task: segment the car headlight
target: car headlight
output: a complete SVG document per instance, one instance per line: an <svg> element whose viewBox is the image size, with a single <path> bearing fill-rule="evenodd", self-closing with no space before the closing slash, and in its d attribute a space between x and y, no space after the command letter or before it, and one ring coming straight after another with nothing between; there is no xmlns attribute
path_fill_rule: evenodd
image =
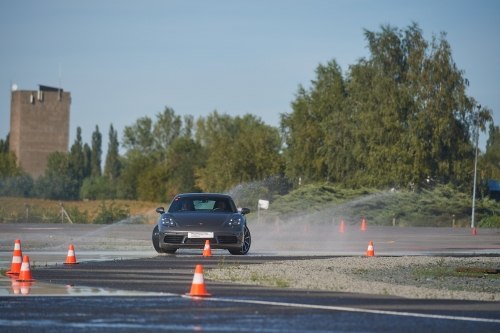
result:
<svg viewBox="0 0 500 333"><path fill-rule="evenodd" d="M178 225L176 224L175 220L172 217L168 216L162 216L161 219L161 224L164 226L170 227L174 227Z"/></svg>
<svg viewBox="0 0 500 333"><path fill-rule="evenodd" d="M236 216L231 218L227 224L228 227L238 226L241 225L242 221L242 217L240 216Z"/></svg>

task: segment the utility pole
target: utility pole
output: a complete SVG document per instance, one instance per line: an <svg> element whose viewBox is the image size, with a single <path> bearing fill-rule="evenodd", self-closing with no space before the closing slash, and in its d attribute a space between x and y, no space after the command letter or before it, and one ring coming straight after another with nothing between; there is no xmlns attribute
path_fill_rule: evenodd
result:
<svg viewBox="0 0 500 333"><path fill-rule="evenodd" d="M481 106L482 105L478 103L476 107L478 109L476 117L476 123L475 144L475 156L474 177L474 183L473 194L472 213L472 217L471 228L474 229L475 227L474 219L475 209L476 188L477 170L477 163L478 147L479 127L479 114Z"/></svg>

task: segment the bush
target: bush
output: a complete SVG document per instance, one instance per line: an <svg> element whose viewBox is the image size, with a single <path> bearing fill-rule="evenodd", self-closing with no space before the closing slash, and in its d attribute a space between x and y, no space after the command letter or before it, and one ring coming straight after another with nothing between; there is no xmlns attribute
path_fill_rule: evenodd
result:
<svg viewBox="0 0 500 333"><path fill-rule="evenodd" d="M110 224L124 219L128 217L128 211L124 209L116 208L114 201L110 203L109 208L106 205L104 201L103 201L97 216L93 222L96 224Z"/></svg>
<svg viewBox="0 0 500 333"><path fill-rule="evenodd" d="M105 175L100 177L94 177L86 178L83 182L82 186L80 190L80 198L83 200L87 199L90 200L96 200L115 199L117 191L115 186Z"/></svg>
<svg viewBox="0 0 500 333"><path fill-rule="evenodd" d="M16 177L12 177L0 179L0 196L23 197L30 197L32 191L34 187L34 181L32 177L28 174L24 174Z"/></svg>
<svg viewBox="0 0 500 333"><path fill-rule="evenodd" d="M77 180L69 176L65 175L48 174L43 176L39 177L35 183L33 191L33 196L39 198L54 200L77 200L79 196L79 185Z"/></svg>
<svg viewBox="0 0 500 333"><path fill-rule="evenodd" d="M481 221L478 223L478 227L483 228L500 228L500 216L496 215L493 215L482 218Z"/></svg>

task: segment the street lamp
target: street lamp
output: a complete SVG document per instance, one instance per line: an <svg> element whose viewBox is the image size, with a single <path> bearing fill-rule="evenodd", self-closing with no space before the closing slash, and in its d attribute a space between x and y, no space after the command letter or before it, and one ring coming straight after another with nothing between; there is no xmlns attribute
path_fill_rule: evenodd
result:
<svg viewBox="0 0 500 333"><path fill-rule="evenodd" d="M479 127L479 114L481 106L482 105L478 103L476 106L478 110L477 112L476 119L476 123L475 144L475 156L474 177L474 183L473 194L472 213L472 217L471 228L475 228L474 221L475 207L476 189L477 161L478 147Z"/></svg>

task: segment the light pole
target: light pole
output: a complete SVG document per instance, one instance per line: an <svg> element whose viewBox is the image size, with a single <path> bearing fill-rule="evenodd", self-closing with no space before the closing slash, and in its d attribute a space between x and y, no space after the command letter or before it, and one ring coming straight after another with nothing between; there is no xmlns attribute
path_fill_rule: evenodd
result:
<svg viewBox="0 0 500 333"><path fill-rule="evenodd" d="M474 221L475 207L476 188L477 162L478 146L479 126L479 114L481 106L478 102L477 107L478 111L477 112L476 119L476 123L475 144L475 156L474 177L474 183L473 194L472 213L472 217L471 228L475 227Z"/></svg>

